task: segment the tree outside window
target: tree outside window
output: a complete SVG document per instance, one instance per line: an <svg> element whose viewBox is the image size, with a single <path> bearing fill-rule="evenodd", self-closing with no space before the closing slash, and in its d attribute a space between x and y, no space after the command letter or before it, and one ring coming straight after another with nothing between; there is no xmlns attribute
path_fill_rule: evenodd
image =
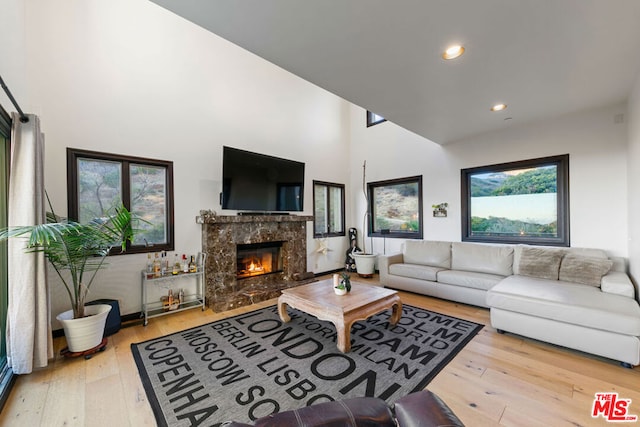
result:
<svg viewBox="0 0 640 427"><path fill-rule="evenodd" d="M106 216L109 211L122 203L122 166L121 162L108 161L86 158L77 158L78 202L77 215L74 215L80 223L87 223L93 219Z"/></svg>
<svg viewBox="0 0 640 427"><path fill-rule="evenodd" d="M314 237L345 236L345 208L345 185L318 181L313 181L314 203Z"/></svg>
<svg viewBox="0 0 640 427"><path fill-rule="evenodd" d="M172 162L71 149L67 149L69 212L70 217L84 223L103 216L122 203L134 214L145 221L136 224L137 231L133 242L127 252L145 252L174 249L173 226L173 183Z"/></svg>
<svg viewBox="0 0 640 427"><path fill-rule="evenodd" d="M562 155L462 170L462 208L463 231L462 240L470 241L516 243L569 246L568 195L568 155Z"/></svg>
<svg viewBox="0 0 640 427"><path fill-rule="evenodd" d="M369 207L369 236L421 239L423 235L422 204L422 176L421 176L368 183Z"/></svg>

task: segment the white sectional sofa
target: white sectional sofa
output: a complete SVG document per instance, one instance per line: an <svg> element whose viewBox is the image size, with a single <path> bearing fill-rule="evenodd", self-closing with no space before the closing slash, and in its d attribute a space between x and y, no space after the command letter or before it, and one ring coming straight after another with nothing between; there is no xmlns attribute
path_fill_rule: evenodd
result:
<svg viewBox="0 0 640 427"><path fill-rule="evenodd" d="M620 258L609 258L604 251L597 249L540 247L523 245L495 245L461 242L417 241L409 240L404 243L402 252L379 256L380 281L383 286L489 308L492 326L500 332L506 331L609 358L618 360L628 367L640 364L640 310L635 289L627 274L624 260Z"/></svg>

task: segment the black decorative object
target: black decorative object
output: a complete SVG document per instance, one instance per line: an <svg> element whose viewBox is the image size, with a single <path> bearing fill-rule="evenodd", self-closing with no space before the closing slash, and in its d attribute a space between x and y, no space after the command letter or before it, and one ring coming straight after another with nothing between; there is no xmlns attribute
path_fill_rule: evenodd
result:
<svg viewBox="0 0 640 427"><path fill-rule="evenodd" d="M355 272L356 270L355 258L351 255L355 252L361 252L361 249L357 245L357 228L350 228L348 232L349 234L349 240L350 246L346 253L345 266L345 270L348 272Z"/></svg>

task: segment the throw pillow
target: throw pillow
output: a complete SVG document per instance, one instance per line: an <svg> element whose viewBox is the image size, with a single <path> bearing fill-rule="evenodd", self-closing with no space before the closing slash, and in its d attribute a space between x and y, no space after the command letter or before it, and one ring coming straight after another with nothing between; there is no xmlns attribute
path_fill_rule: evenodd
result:
<svg viewBox="0 0 640 427"><path fill-rule="evenodd" d="M565 281L593 286L600 287L602 276L608 273L613 264L613 260L589 257L570 254L566 254L562 260L559 273L559 279Z"/></svg>
<svg viewBox="0 0 640 427"><path fill-rule="evenodd" d="M523 247L520 255L519 266L519 274L526 276L554 280L558 280L560 264L563 256L563 252L559 250Z"/></svg>

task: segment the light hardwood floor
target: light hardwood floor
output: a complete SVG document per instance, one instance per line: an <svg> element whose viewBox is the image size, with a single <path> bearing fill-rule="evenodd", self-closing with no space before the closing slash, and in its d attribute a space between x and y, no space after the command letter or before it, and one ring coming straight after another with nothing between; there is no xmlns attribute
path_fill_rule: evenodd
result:
<svg viewBox="0 0 640 427"><path fill-rule="evenodd" d="M621 398L632 399L631 414L640 415L640 368L626 369L614 362L509 334L500 335L489 325L489 310L408 293L400 292L403 303L421 307L484 324L484 328L438 375L427 387L442 397L467 426L593 426L610 425L601 418L593 419L590 415L595 392L616 391ZM130 351L130 344L171 333L276 303L276 299L244 308L223 313L195 309L150 320L148 326L137 325L124 328L109 338L108 349L89 360L60 358L59 351L65 344L63 337L55 340L56 357L49 367L19 378L0 416L0 426L98 426L121 427L155 426L155 422Z"/></svg>

